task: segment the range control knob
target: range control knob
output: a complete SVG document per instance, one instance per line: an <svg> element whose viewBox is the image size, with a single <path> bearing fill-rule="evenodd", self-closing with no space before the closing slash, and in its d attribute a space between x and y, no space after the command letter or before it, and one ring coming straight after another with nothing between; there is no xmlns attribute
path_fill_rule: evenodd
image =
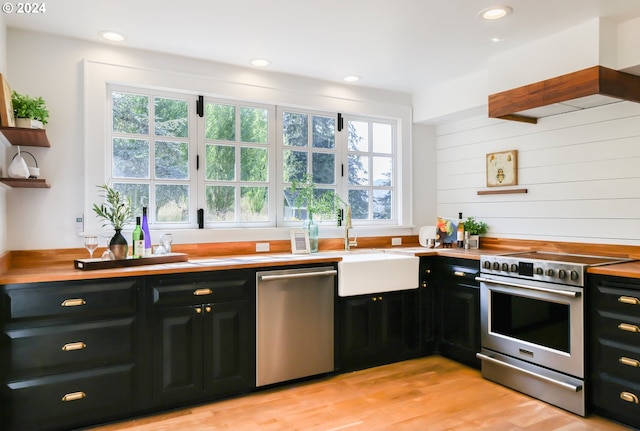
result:
<svg viewBox="0 0 640 431"><path fill-rule="evenodd" d="M560 279L564 279L566 276L567 275L565 270L564 269L560 269L558 272L558 276Z"/></svg>
<svg viewBox="0 0 640 431"><path fill-rule="evenodd" d="M502 263L501 268L502 266L502 271L508 271L509 267L510 266L506 263Z"/></svg>
<svg viewBox="0 0 640 431"><path fill-rule="evenodd" d="M491 267L491 262L487 261L484 261L483 263L483 267L486 269L490 269Z"/></svg>
<svg viewBox="0 0 640 431"><path fill-rule="evenodd" d="M544 272L543 269L544 268L538 267L536 268L535 269L535 273L538 275L543 275Z"/></svg>
<svg viewBox="0 0 640 431"><path fill-rule="evenodd" d="M498 262L494 262L493 265L493 269L495 270L499 270L500 268L500 264Z"/></svg>
<svg viewBox="0 0 640 431"><path fill-rule="evenodd" d="M554 269L550 268L546 270L546 275L550 277L553 277L555 273Z"/></svg>
<svg viewBox="0 0 640 431"><path fill-rule="evenodd" d="M577 271L573 270L570 272L570 276L571 280L575 280L574 281L579 279L579 273Z"/></svg>
<svg viewBox="0 0 640 431"><path fill-rule="evenodd" d="M517 272L518 270L518 265L516 264L511 264L510 269L511 272Z"/></svg>

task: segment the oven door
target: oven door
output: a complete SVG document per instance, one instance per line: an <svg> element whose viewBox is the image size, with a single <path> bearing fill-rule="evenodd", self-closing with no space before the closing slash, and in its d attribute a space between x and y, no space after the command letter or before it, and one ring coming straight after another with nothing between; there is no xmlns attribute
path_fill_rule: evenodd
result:
<svg viewBox="0 0 640 431"><path fill-rule="evenodd" d="M481 341L482 347L511 357L580 378L584 378L583 304L582 288L557 285L527 280L515 280L511 278L491 275L476 278L481 282Z"/></svg>

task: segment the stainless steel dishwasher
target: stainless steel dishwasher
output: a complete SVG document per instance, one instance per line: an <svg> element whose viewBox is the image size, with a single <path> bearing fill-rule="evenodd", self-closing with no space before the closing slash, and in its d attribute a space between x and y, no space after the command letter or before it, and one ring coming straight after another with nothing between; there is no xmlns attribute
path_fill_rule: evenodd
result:
<svg viewBox="0 0 640 431"><path fill-rule="evenodd" d="M334 307L336 270L333 266L297 269L266 271L257 272L256 308L256 356L256 387L334 371Z"/></svg>

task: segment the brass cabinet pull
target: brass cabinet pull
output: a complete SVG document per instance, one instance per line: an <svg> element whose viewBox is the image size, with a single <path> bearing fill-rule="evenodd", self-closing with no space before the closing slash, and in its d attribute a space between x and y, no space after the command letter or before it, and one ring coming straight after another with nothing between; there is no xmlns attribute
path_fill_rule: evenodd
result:
<svg viewBox="0 0 640 431"><path fill-rule="evenodd" d="M195 309L196 313L198 314L202 313L202 308L198 307L196 308Z"/></svg>
<svg viewBox="0 0 640 431"><path fill-rule="evenodd" d="M73 299L68 299L64 300L61 304L62 307L68 307L81 306L86 304L85 300L81 298L77 298Z"/></svg>
<svg viewBox="0 0 640 431"><path fill-rule="evenodd" d="M455 270L454 275L460 277L465 277L465 273L461 271L456 271Z"/></svg>
<svg viewBox="0 0 640 431"><path fill-rule="evenodd" d="M212 292L213 291L209 288L201 288L203 289L198 289L193 292L193 295L196 296L210 295Z"/></svg>
<svg viewBox="0 0 640 431"><path fill-rule="evenodd" d="M79 391L81 392L75 392L66 394L62 397L62 401L67 402L78 400L82 399L86 397L86 393Z"/></svg>
<svg viewBox="0 0 640 431"><path fill-rule="evenodd" d="M425 281L422 282L422 287L425 288L427 287L427 282Z"/></svg>
<svg viewBox="0 0 640 431"><path fill-rule="evenodd" d="M635 367L640 367L640 361L630 358L624 357L620 357L619 360L620 363L624 365Z"/></svg>
<svg viewBox="0 0 640 431"><path fill-rule="evenodd" d="M213 310L212 309L210 306L206 306L208 307L205 307L205 311L208 313L209 313Z"/></svg>
<svg viewBox="0 0 640 431"><path fill-rule="evenodd" d="M620 399L621 399L628 402L637 404L639 403L639 399L638 398L635 394L628 392L625 391L620 393Z"/></svg>
<svg viewBox="0 0 640 431"><path fill-rule="evenodd" d="M72 343L68 343L62 346L62 350L65 351L70 351L81 350L85 348L86 348L86 344L82 342L74 342Z"/></svg>
<svg viewBox="0 0 640 431"><path fill-rule="evenodd" d="M426 269L425 272L427 274L431 274L431 269Z"/></svg>
<svg viewBox="0 0 640 431"><path fill-rule="evenodd" d="M636 298L637 297L620 296L617 301L625 304L636 305L640 305L640 299Z"/></svg>
<svg viewBox="0 0 640 431"><path fill-rule="evenodd" d="M618 323L618 328L624 331L633 332L635 333L640 332L640 327L637 326L632 324L624 323L620 323L619 325Z"/></svg>

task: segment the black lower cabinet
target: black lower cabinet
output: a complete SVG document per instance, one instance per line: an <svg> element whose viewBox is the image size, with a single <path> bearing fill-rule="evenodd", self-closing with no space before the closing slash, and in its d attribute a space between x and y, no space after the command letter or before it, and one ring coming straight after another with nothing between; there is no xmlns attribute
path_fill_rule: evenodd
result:
<svg viewBox="0 0 640 431"><path fill-rule="evenodd" d="M231 274L226 271L209 273L195 277L163 278L152 283L154 304L152 308L152 338L153 400L155 405L174 406L245 393L255 386L255 309L253 305L255 296L255 273L239 271Z"/></svg>
<svg viewBox="0 0 640 431"><path fill-rule="evenodd" d="M434 257L421 257L420 262L420 290L419 294L420 308L420 331L421 355L429 355L437 352L438 330L439 317L437 305L437 283L435 275L435 265L436 261Z"/></svg>
<svg viewBox="0 0 640 431"><path fill-rule="evenodd" d="M405 291L393 292L339 298L339 338L338 352L340 356L339 365L341 371L351 371L408 359L419 356L419 314L418 289Z"/></svg>

